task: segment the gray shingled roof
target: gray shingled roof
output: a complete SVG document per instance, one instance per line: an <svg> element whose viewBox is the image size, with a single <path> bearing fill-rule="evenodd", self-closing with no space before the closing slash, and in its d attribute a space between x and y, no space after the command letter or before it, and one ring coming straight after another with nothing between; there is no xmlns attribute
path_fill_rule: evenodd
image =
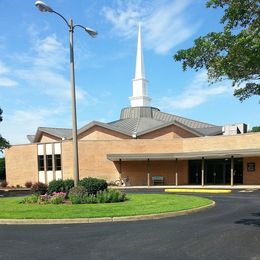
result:
<svg viewBox="0 0 260 260"><path fill-rule="evenodd" d="M130 136L134 135L139 136L152 131L171 125L176 125L181 127L200 136L213 135L222 134L222 127L190 119L162 112L159 109L151 107L130 107L122 109L120 119L116 121L108 123L108 125L116 127L120 131L124 131L128 132Z"/></svg>
<svg viewBox="0 0 260 260"><path fill-rule="evenodd" d="M128 107L121 110L120 119L109 123L105 123L94 121L84 126L78 130L78 134L82 133L87 130L94 126L98 126L130 136L140 136L147 133L172 125L176 125L191 132L198 136L204 136L217 135L222 134L222 127L190 119L175 115L162 112L157 108L149 107ZM37 142L43 132L44 132L59 138L72 139L72 133L71 129L59 128L39 127L35 135L28 135L27 138L32 142Z"/></svg>
<svg viewBox="0 0 260 260"><path fill-rule="evenodd" d="M71 137L72 132L71 129L62 128L58 128L42 127L38 127L36 134L32 142L38 142L38 140L42 133L47 133L56 137L63 139L63 138L68 139L72 138ZM31 141L29 138L28 139Z"/></svg>
<svg viewBox="0 0 260 260"><path fill-rule="evenodd" d="M27 139L31 142L29 143L33 143L35 138L35 135L27 135Z"/></svg>

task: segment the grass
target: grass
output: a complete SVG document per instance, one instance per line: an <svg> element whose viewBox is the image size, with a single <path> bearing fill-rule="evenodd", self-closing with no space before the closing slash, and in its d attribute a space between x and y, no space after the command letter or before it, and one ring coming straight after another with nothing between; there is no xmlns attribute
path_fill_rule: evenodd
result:
<svg viewBox="0 0 260 260"><path fill-rule="evenodd" d="M76 218L88 218L109 217L128 216L152 214L169 212L173 212L195 208L211 204L212 201L208 199L194 196L162 194L128 194L127 196L128 200L120 203L96 204L80 204L76 205L68 204L55 205L51 204L43 205L33 204L35 205L27 204L22 204L18 203L24 198L0 198L0 219L53 219Z"/></svg>

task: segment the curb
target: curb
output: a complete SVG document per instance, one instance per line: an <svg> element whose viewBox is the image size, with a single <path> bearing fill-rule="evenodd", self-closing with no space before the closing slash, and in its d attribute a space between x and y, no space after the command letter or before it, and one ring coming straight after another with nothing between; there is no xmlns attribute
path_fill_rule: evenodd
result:
<svg viewBox="0 0 260 260"><path fill-rule="evenodd" d="M116 222L131 221L135 221L150 220L167 218L185 215L187 215L205 210L206 209L214 207L216 203L214 200L211 204L197 208L179 211L177 212L171 212L155 214L145 215L132 216L116 217L91 218L87 218L65 219L0 219L0 225L35 225L56 224L76 224L101 223Z"/></svg>

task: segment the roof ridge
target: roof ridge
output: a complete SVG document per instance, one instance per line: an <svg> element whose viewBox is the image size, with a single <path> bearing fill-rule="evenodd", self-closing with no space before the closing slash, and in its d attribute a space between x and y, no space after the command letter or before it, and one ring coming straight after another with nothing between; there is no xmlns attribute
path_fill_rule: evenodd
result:
<svg viewBox="0 0 260 260"><path fill-rule="evenodd" d="M38 129L57 129L61 130L59 129L68 130L73 130L70 128L65 128L51 127L38 127Z"/></svg>

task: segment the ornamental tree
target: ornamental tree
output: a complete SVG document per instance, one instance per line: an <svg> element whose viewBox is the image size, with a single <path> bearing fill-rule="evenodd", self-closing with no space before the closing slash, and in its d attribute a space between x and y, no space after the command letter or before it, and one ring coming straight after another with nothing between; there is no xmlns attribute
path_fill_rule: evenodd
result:
<svg viewBox="0 0 260 260"><path fill-rule="evenodd" d="M184 71L191 67L197 71L203 68L207 70L208 78L211 83L222 80L227 78L232 80L232 86L235 87L234 92L234 96L238 97L241 102L254 95L260 95L259 74L260 76L260 6L258 0L208 0L206 4L207 8L221 8L225 11L220 21L223 26L223 31L219 32L211 32L194 40L194 46L188 49L179 50L174 56L174 60L182 62L182 66Z"/></svg>

